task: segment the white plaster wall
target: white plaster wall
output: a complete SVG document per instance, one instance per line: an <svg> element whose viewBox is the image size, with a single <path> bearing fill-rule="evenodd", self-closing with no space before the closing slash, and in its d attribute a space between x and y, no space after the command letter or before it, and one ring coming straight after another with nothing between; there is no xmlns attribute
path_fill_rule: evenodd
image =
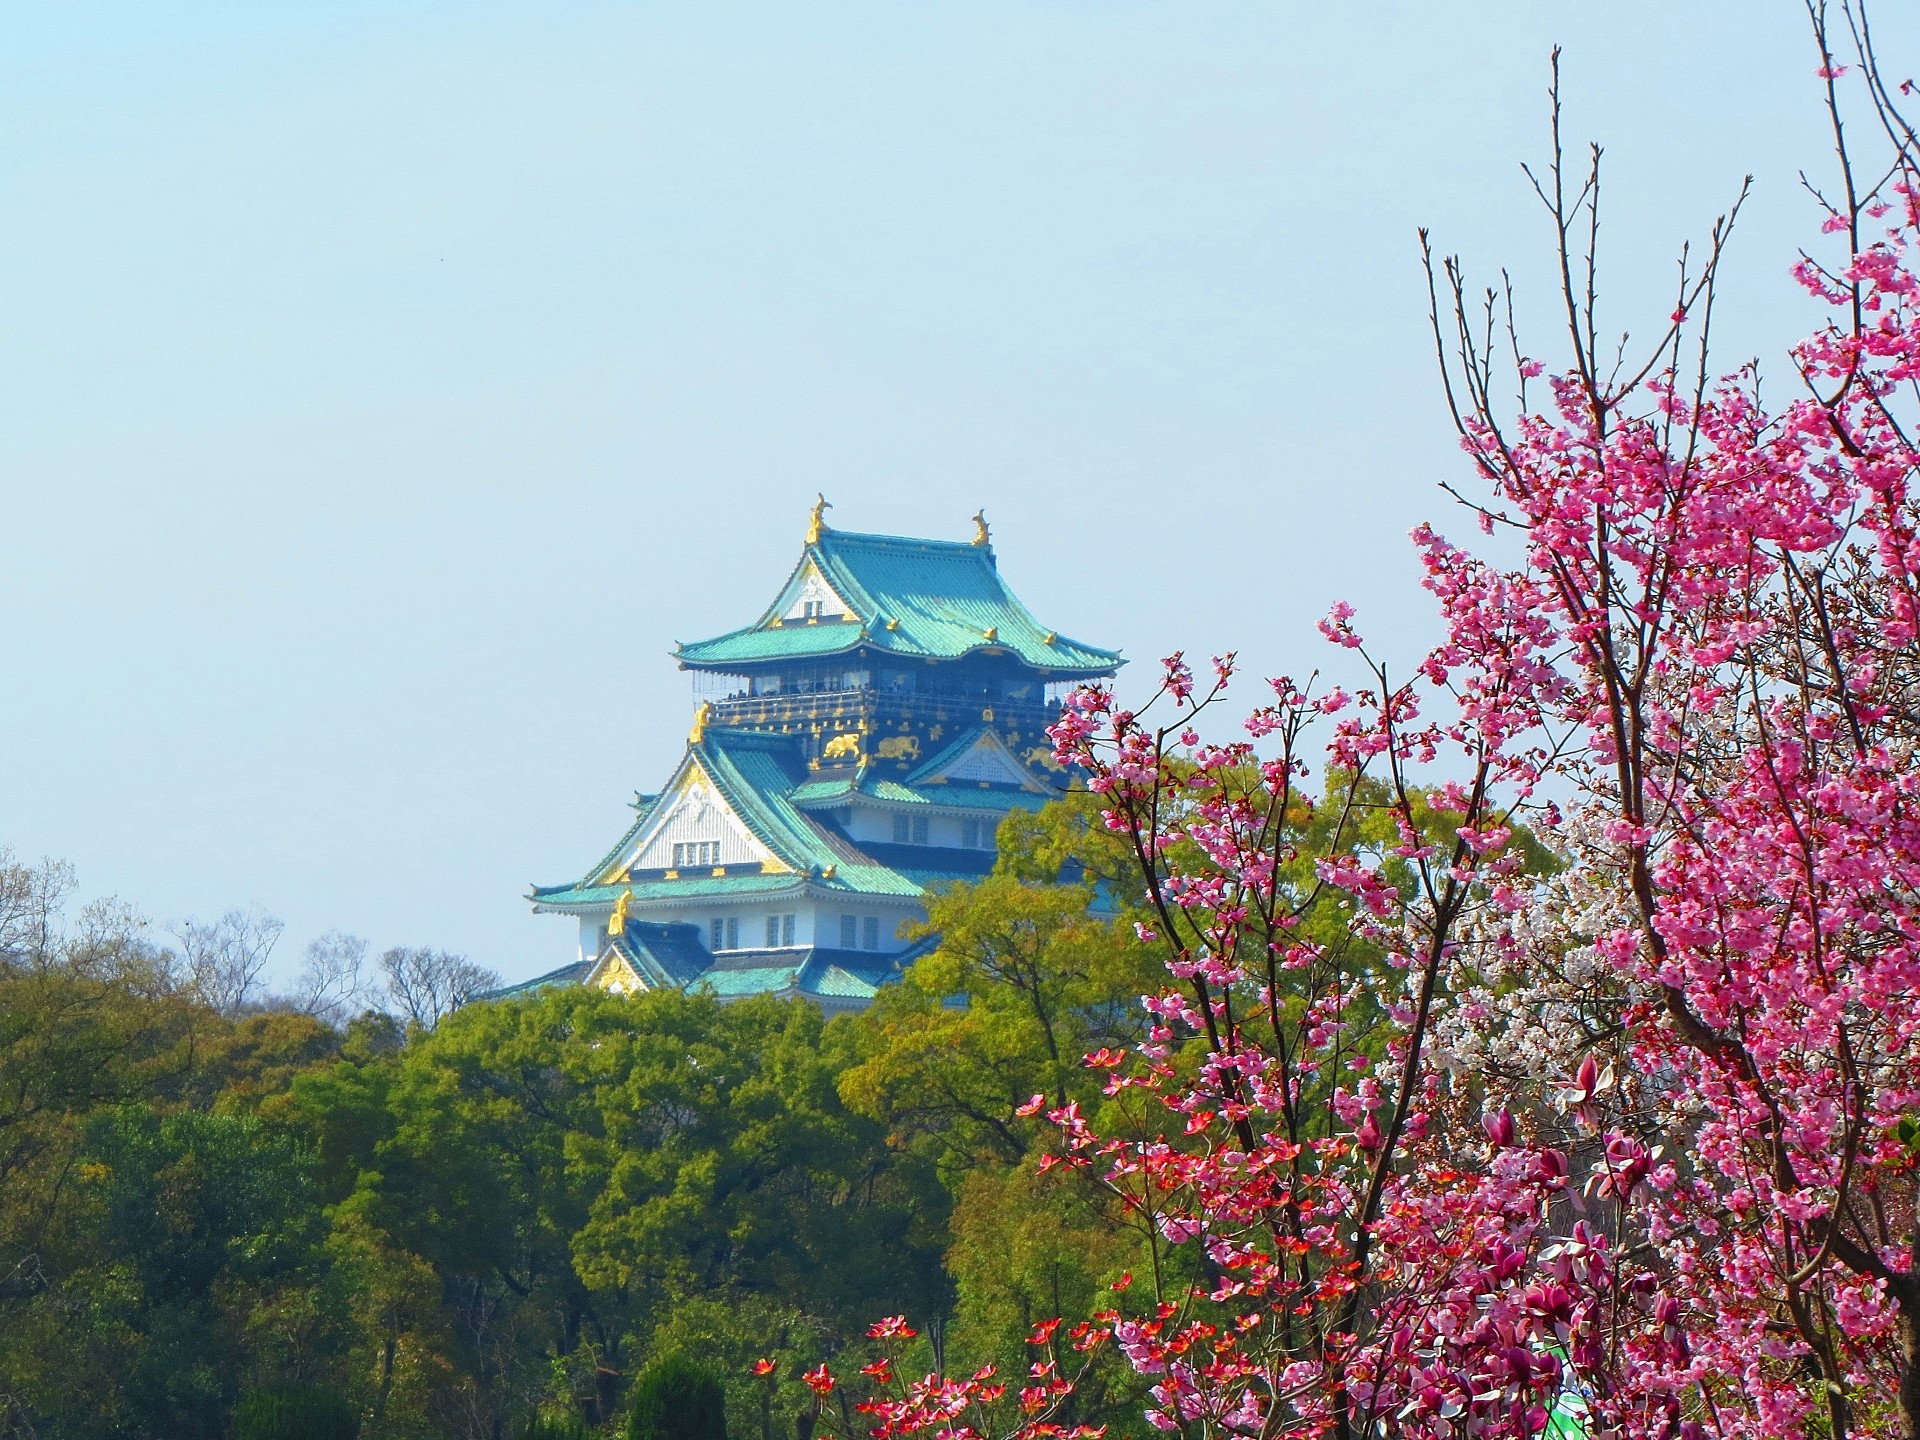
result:
<svg viewBox="0 0 1920 1440"><path fill-rule="evenodd" d="M841 917L847 915L855 916L855 948L864 949L864 920L871 916L879 921L878 949L872 953L889 954L904 950L908 943L897 934L899 927L906 921L923 921L926 917L925 907L915 904L877 903L865 897L851 896L845 898L819 902L816 921L817 944L826 948L843 949Z"/></svg>
<svg viewBox="0 0 1920 1440"><path fill-rule="evenodd" d="M857 842L866 841L892 843L892 812L865 806L853 806L843 813L846 817L844 823L851 838Z"/></svg>
<svg viewBox="0 0 1920 1440"><path fill-rule="evenodd" d="M879 922L879 954L896 953L908 944L895 933L902 922L925 920L925 907L916 903L856 896L827 899L757 897L730 903L700 902L635 902L630 913L632 918L658 924L694 924L703 944L709 943L711 920L731 917L739 922L740 949L764 949L766 917L771 914L795 914L795 947L819 946L840 949L840 916L875 917ZM604 914L596 919L581 918L582 958L597 956L599 929L605 922Z"/></svg>
<svg viewBox="0 0 1920 1440"><path fill-rule="evenodd" d="M987 810L970 815L930 807L924 812L929 822L928 845L961 848L964 836L964 822L968 819L980 819L988 828L987 841L977 849L992 849L991 834L1011 807ZM845 827L856 842L894 843L894 816L901 812L865 806L852 806L846 813Z"/></svg>
<svg viewBox="0 0 1920 1440"><path fill-rule="evenodd" d="M672 865L676 843L714 841L720 844L718 864L748 864L769 858L766 849L751 838L719 796L708 791L703 785L690 786L670 803L656 827L650 831L632 863L635 868L668 868Z"/></svg>
<svg viewBox="0 0 1920 1440"><path fill-rule="evenodd" d="M590 961L597 958L604 943L603 939L610 909L579 915L579 959Z"/></svg>

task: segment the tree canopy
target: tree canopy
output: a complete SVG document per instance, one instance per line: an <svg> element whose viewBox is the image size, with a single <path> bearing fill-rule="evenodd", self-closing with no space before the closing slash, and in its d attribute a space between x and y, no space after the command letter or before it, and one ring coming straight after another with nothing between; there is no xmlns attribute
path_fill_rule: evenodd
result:
<svg viewBox="0 0 1920 1440"><path fill-rule="evenodd" d="M1079 800L1011 825L999 872L933 902L941 943L868 1013L828 1020L811 1004L670 991L626 998L577 987L423 1014L433 997L352 1015L338 1002L357 941L332 935L305 1010L220 1002L122 906L63 916L60 873L0 868L18 903L0 921L16 939L0 963L0 1395L0 1435L225 1437L237 1415L280 1415L295 1393L355 1415L366 1440L512 1436L532 1422L624 1429L633 1380L662 1356L697 1356L721 1380L733 1434L788 1433L820 1405L802 1377L825 1361L865 1356L876 1316L908 1314L930 1335L927 1363L1016 1352L1035 1317L1093 1296L1138 1260L1142 1241L1087 1188L1035 1175L1043 1128L1018 1112L1033 1092L1098 1099L1081 1053L1141 1038L1137 997L1147 977L1100 864L1119 874Z"/></svg>

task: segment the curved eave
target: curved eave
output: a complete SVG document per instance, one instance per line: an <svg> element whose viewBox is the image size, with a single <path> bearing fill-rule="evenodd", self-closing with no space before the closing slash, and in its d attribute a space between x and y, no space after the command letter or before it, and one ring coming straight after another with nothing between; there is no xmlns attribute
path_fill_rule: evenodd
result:
<svg viewBox="0 0 1920 1440"><path fill-rule="evenodd" d="M676 893L639 895L639 886L612 886L560 895L530 897L534 913L575 915L611 908L626 889L635 888L635 905L663 905L686 901L723 904L735 901L752 904L776 895L828 901L858 896L876 903L912 904L928 889L901 872L893 872L894 885L881 890L854 885L841 877L789 876L784 886L723 891L703 890L699 881L669 882L685 887ZM942 872L942 880L976 878L957 874L949 876Z"/></svg>
<svg viewBox="0 0 1920 1440"><path fill-rule="evenodd" d="M1003 816L1012 809L1036 809L1065 795L1065 790L1054 793L1007 789L988 792L957 790L951 795L936 796L915 794L910 797L878 794L868 790L848 791L833 797L792 802L795 808L810 812L828 812L853 805L882 812L920 814L935 810L944 813L964 812L984 816Z"/></svg>
<svg viewBox="0 0 1920 1440"><path fill-rule="evenodd" d="M866 653L887 659L952 662L980 655L1005 655L1047 679L1064 681L1105 678L1114 674L1127 661L1116 653L1104 652L1069 641L1055 642L1078 653L1074 659L1036 658L1002 640L982 641L964 648L941 650L889 643L885 632L875 634L852 626L806 627L807 632L829 634L844 627L849 633L843 643L817 646L771 647L764 650L715 655L713 649L733 640L760 635L779 635L802 627L784 627L772 631L746 630L677 648L671 653L681 669L711 673L744 674L763 667Z"/></svg>
<svg viewBox="0 0 1920 1440"><path fill-rule="evenodd" d="M633 891L635 904L669 903L695 899L713 901L741 897L752 898L794 892L807 884L805 875L785 873L714 877L703 876L591 886L534 887L527 899L532 903L535 913L577 913L611 907L627 890Z"/></svg>
<svg viewBox="0 0 1920 1440"><path fill-rule="evenodd" d="M753 624L709 639L677 645L672 654L683 668L735 674L764 665L846 655L867 646L877 655L947 662L998 649L1053 679L1094 679L1112 674L1123 662L1118 653L1073 640L1041 625L999 574L991 546L839 531L824 527L807 543L773 602ZM811 565L851 611L850 620L790 626L781 622L780 607L795 579ZM958 585L943 597L938 581L896 584L901 573L911 579L914 568L928 561L940 565L960 564ZM994 641L984 638L989 629L999 632ZM971 643L960 643L965 636L981 636Z"/></svg>
<svg viewBox="0 0 1920 1440"><path fill-rule="evenodd" d="M864 624L837 620L829 623L774 624L760 623L703 640L678 644L670 654L685 668L724 668L729 664L762 660L790 660L845 653L869 639ZM748 650L747 654L733 653L728 646Z"/></svg>

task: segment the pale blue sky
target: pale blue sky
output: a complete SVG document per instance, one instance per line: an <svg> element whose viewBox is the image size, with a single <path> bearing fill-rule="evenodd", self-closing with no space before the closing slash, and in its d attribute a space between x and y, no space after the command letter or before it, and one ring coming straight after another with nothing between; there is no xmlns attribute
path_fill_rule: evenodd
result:
<svg viewBox="0 0 1920 1440"><path fill-rule="evenodd" d="M1435 486L1462 473L1433 380L1412 231L1423 222L1485 273L1505 261L1541 295L1543 230L1516 167L1542 153L1547 50L1564 42L1572 134L1608 142L1619 318L1664 311L1669 258L1754 171L1759 188L1732 263L1726 358L1772 349L1806 322L1783 277L1809 213L1794 172L1825 159L1804 20L1796 0L1577 4L830 3L542 3L0 2L0 844L74 860L88 893L116 890L162 920L256 902L288 918L287 956L324 928L459 949L515 978L570 958L572 925L527 913L525 885L573 879L625 826L627 799L663 778L684 739L691 701L669 646L749 621L791 566L817 488L843 528L961 537L984 504L1005 572L1045 623L1137 658L1236 645L1256 668L1305 671L1322 659L1312 622L1344 594L1390 653L1412 656L1432 635L1404 536L1423 517L1466 533ZM1920 55L1920 28L1889 4L1881 20L1895 64Z"/></svg>

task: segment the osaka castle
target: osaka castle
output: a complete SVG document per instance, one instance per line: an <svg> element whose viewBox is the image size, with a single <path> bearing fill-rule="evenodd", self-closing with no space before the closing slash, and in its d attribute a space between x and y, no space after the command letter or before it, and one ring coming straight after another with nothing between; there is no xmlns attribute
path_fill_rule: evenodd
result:
<svg viewBox="0 0 1920 1440"><path fill-rule="evenodd" d="M1035 620L1002 580L983 515L970 541L949 542L837 531L824 523L825 499L815 506L799 559L755 622L672 652L700 696L684 753L656 793L639 795L628 831L574 883L532 888L534 910L570 917L579 927L578 960L495 996L578 982L621 993L664 987L709 987L721 997L805 996L830 1009L860 1008L932 942L909 943L902 929L925 919L927 894L992 871L998 823L1014 808L1037 808L1062 793L1069 778L1054 764L1046 731L1072 685L1116 673L1120 655L1063 637Z"/></svg>

